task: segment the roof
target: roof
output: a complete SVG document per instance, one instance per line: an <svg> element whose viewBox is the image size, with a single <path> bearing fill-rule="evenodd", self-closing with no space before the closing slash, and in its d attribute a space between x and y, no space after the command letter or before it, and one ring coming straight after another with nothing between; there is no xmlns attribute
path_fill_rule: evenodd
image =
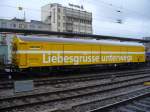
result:
<svg viewBox="0 0 150 112"><path fill-rule="evenodd" d="M35 30L19 29L4 28L0 28L0 32L3 33L21 33L27 35L40 34L53 35L58 36L62 36L66 37L70 36L70 38L74 38L75 36L82 37L88 37L99 40L101 39L110 40L114 40L125 41L130 42L128 41L133 42L137 42L146 43L150 42L150 40L146 40L131 38L118 37L110 36L103 35L87 34L72 33L68 32L57 32L51 31Z"/></svg>
<svg viewBox="0 0 150 112"><path fill-rule="evenodd" d="M38 37L40 36L36 37L38 36L24 36L20 35L20 37L18 34L18 38L22 40L23 41L33 41L38 42L36 41L41 42L58 42L62 43L60 42L65 43L76 43L91 44L106 44L115 45L119 45L134 46L142 46L144 45L130 44L132 45L121 42L119 44L118 42L112 43L113 42L109 43L111 42L105 42L101 40L97 40L91 39L90 40L84 39L75 39L67 38L59 37L59 38L55 36L51 37L46 37L42 36Z"/></svg>

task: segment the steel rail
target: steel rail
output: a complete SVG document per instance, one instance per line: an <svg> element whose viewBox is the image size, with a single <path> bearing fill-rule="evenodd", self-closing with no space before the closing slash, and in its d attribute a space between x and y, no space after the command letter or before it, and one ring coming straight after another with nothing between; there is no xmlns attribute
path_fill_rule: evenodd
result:
<svg viewBox="0 0 150 112"><path fill-rule="evenodd" d="M147 70L130 71L126 72L127 71L123 72L118 72L110 73L96 74L84 76L67 77L63 78L56 78L42 79L34 80L34 84L35 86L50 85L58 84L67 83L75 82L86 81L95 80L108 78L112 78L112 79L118 77L121 77L133 75L141 75L138 73L148 73L146 72L150 71L149 69L145 69ZM1 90L8 89L12 89L13 87L13 81L5 81L7 82L3 81L5 82L0 82L0 88ZM111 77L113 76L113 78Z"/></svg>
<svg viewBox="0 0 150 112"><path fill-rule="evenodd" d="M4 107L0 108L0 110L4 110L7 109L5 110L9 109L21 107L27 105L25 106L29 105L45 103L58 101L70 99L79 97L89 95L98 94L96 93L106 92L113 91L117 89L126 87L136 85L140 83L140 84L144 82L136 82L138 83L128 84L118 87L113 87L108 89L98 90L100 91L91 92L87 93L87 92L83 94L79 94L75 95L67 96L63 98L59 98L59 97L54 99L50 99L42 101L32 102L26 104L25 102L25 104L21 104L8 107ZM24 101L24 98L35 97L40 97L41 95L44 96L42 95L47 96L49 94L58 94L66 92L79 91L79 90L83 91L83 89L91 88L92 90L93 86L87 86L89 87L74 88L74 89L59 91L47 93L35 94L28 96L13 97L1 99L0 100L1 101L9 100L11 103L11 99L12 100L16 99L14 98L19 99L23 99ZM105 85L95 85L98 86L102 86L100 87L105 86L109 86L111 85L107 85L103 84ZM135 80L137 79L133 79L131 81ZM115 82L117 83L119 82ZM120 84L116 84L118 85Z"/></svg>

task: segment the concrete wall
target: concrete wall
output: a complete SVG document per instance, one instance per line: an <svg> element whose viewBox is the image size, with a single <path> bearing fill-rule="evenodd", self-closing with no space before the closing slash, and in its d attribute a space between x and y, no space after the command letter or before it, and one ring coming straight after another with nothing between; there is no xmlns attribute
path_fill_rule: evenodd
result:
<svg viewBox="0 0 150 112"><path fill-rule="evenodd" d="M6 45L0 45L0 65L3 64L7 64L9 62L8 59L9 61L8 56L8 46Z"/></svg>

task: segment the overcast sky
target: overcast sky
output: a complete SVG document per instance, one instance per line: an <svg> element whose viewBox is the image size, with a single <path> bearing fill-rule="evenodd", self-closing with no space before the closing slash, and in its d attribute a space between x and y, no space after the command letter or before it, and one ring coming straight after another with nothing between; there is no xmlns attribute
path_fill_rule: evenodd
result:
<svg viewBox="0 0 150 112"><path fill-rule="evenodd" d="M60 3L68 7L68 3L71 3L79 5L83 5L84 9L93 13L93 28L94 34L108 35L117 36L127 37L138 38L150 36L150 30L149 32L150 26L150 0L1 0L0 5L0 18L7 18L9 19L14 17L23 18L23 11L16 10L18 6L22 6L24 9L26 13L26 17L28 21L32 19L37 20L41 20L41 6L51 3ZM117 19L122 19L122 24L117 23Z"/></svg>

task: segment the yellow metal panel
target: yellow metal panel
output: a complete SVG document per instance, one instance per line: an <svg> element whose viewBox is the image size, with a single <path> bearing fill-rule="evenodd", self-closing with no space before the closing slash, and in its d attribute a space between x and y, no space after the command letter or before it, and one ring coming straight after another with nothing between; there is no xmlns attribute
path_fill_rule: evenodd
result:
<svg viewBox="0 0 150 112"><path fill-rule="evenodd" d="M120 56L123 58L125 57L123 56L128 56L128 47L126 46L120 46ZM124 63L128 61L126 57L125 59L121 59L119 61L120 63Z"/></svg>
<svg viewBox="0 0 150 112"><path fill-rule="evenodd" d="M18 55L20 60L19 61L19 65L22 66L27 66L27 54L20 54ZM21 50L27 49L27 48L26 44L20 44L19 47L20 51Z"/></svg>
<svg viewBox="0 0 150 112"><path fill-rule="evenodd" d="M63 54L64 56L63 51L63 45L61 44L51 44L50 47L51 47L50 50L52 51L51 54L51 65L55 65L53 66L59 65L63 65Z"/></svg>
<svg viewBox="0 0 150 112"><path fill-rule="evenodd" d="M137 62L137 56L136 55L138 54L130 54L130 52L136 52L136 49L132 46L128 46L128 56L131 56L132 58L132 62Z"/></svg>
<svg viewBox="0 0 150 112"><path fill-rule="evenodd" d="M119 63L119 60L118 59L120 55L120 46L112 45L102 45L101 48L101 61L103 64L112 63Z"/></svg>
<svg viewBox="0 0 150 112"><path fill-rule="evenodd" d="M28 67L29 66L33 67L31 66L37 66L41 65L41 55L43 54L34 53L30 53L32 54L27 54L28 58L27 56L28 63ZM43 48L43 45L39 43L34 42L32 43L28 43L27 49L24 49L29 51L32 52L32 51L37 52L45 49L41 49Z"/></svg>
<svg viewBox="0 0 150 112"><path fill-rule="evenodd" d="M137 62L144 62L145 60L145 54L140 54L140 52L145 52L145 51L144 47L140 46L129 46L117 45L105 44L107 45L101 44L90 44L70 43L50 42L31 42L33 41L28 42L24 42L17 39L13 42L18 44L16 44L19 51L30 51L27 53L18 54L16 55L12 55L18 60L19 64L19 68L33 67L48 66L53 66L72 65L76 65L95 64L101 64L118 63ZM128 56L133 58L129 60L127 58Z"/></svg>
<svg viewBox="0 0 150 112"><path fill-rule="evenodd" d="M74 57L74 54L72 53L67 53L69 54L65 53L64 56L64 65L74 65L74 59L73 61ZM74 51L76 46L77 45L72 45L64 44L64 51ZM70 57L70 59L67 59L67 57Z"/></svg>
<svg viewBox="0 0 150 112"><path fill-rule="evenodd" d="M100 64L101 62L101 53L100 55L101 48L100 50L100 45L94 45L90 46L92 47L92 64Z"/></svg>
<svg viewBox="0 0 150 112"><path fill-rule="evenodd" d="M91 60L90 62L89 57L91 57L91 47L90 45L82 44L84 45L78 44L70 44L68 45L64 45L64 58L68 58L66 57L70 58L70 62L64 62L65 65L71 64L76 65L82 64L81 65L87 64L91 64Z"/></svg>

